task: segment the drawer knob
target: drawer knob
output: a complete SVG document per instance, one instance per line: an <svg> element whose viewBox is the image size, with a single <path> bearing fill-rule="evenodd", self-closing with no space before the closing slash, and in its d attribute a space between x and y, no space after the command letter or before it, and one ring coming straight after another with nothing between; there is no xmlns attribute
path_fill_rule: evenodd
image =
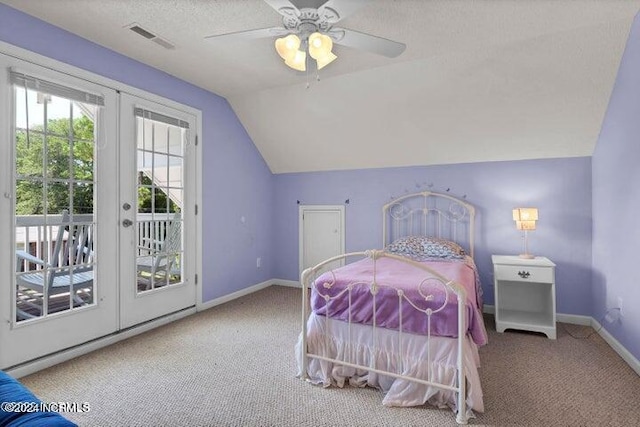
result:
<svg viewBox="0 0 640 427"><path fill-rule="evenodd" d="M517 273L521 278L525 279L529 277L530 275L531 274L527 271L520 271Z"/></svg>

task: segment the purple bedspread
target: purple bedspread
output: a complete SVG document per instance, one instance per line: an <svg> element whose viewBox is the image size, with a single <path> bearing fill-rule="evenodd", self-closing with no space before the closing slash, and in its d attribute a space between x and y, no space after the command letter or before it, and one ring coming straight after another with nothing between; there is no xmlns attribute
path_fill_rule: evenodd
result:
<svg viewBox="0 0 640 427"><path fill-rule="evenodd" d="M402 289L407 297L419 308L436 310L444 305L443 309L432 315L431 324L431 334L446 337L457 337L457 296L450 290L448 297L439 281L434 280L432 274L409 264L389 257L383 257L376 260L376 282L378 286L378 292L375 297L376 326L399 330L400 318L400 302L397 289ZM329 272L323 274L316 280L311 292L311 307L316 314L330 317L345 321L349 321L349 291L343 292L349 284L358 283L351 291L351 322L373 325L374 299L370 287L373 278L374 264L372 259L367 258L333 270L333 275ZM467 331L477 345L487 344L487 336L481 312L480 290L478 289L477 270L471 258L464 260L424 261L423 263L443 276L464 286L467 293L466 309L467 319ZM413 308L409 302L402 298L402 331L427 335L427 315ZM423 295L433 295L433 299L427 302ZM324 295L332 297L329 301L325 301ZM326 288L325 283L331 284Z"/></svg>

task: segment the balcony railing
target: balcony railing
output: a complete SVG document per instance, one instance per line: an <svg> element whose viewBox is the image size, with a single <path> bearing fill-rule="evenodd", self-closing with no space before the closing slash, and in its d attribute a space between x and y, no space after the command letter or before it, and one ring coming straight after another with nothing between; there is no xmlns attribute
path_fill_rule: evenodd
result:
<svg viewBox="0 0 640 427"><path fill-rule="evenodd" d="M63 224L63 216L59 215L38 215L16 216L16 250L22 250L50 264L61 265L69 265L68 254L64 251L60 251L58 263L52 259L57 234L60 226L66 226L63 236L63 241L68 243L69 237L68 224ZM148 255L152 248L150 242L160 242L164 240L173 214L137 214L138 221L136 233L137 237L136 254L140 256ZM84 257L76 257L72 265L80 263L85 264L93 262L93 214L74 214L70 222L74 225L81 225L88 226L89 234L82 243L86 248ZM30 264L25 260L17 265L17 271L27 271L41 268L41 266Z"/></svg>
<svg viewBox="0 0 640 427"><path fill-rule="evenodd" d="M65 271L71 271L75 274L92 270L94 262L94 216L90 214L77 214L70 217L60 214L45 216L41 215L17 216L15 232L16 253L25 252L29 255L16 256L16 273L18 278L26 278L33 272L44 273L43 278ZM17 321L24 320L73 309L93 303L95 291L93 280L89 280L85 285L71 293L71 284L67 291L60 292L60 288L50 293L42 286L40 290L19 285L16 294ZM137 242L135 256L138 264L145 259L156 260L158 247L163 245L170 230L170 226L175 214L137 214ZM138 265L137 280L138 291L150 290L180 281L180 273L171 269L172 274L161 277L155 277L156 270L147 271ZM179 254L175 259L175 265L179 265Z"/></svg>

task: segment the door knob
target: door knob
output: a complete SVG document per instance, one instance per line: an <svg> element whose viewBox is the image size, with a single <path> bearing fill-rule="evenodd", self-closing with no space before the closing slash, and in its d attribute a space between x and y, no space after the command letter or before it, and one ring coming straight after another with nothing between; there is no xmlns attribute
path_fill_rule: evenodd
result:
<svg viewBox="0 0 640 427"><path fill-rule="evenodd" d="M129 219L125 219L122 221L122 225L125 227L129 227L134 223Z"/></svg>

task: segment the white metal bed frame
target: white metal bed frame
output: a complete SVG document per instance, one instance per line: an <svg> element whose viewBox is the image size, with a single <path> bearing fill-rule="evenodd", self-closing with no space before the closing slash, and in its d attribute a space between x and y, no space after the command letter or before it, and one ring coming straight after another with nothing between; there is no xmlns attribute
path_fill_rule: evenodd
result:
<svg viewBox="0 0 640 427"><path fill-rule="evenodd" d="M409 381L456 393L457 412L456 421L460 424L467 424L466 382L463 350L466 333L466 316L465 303L458 304L457 314L458 328L456 363L457 383L454 387L427 379L410 377L396 372L387 371L374 366L364 366L345 360L339 360L310 352L307 343L307 323L310 313L310 307L308 289L313 286L329 305L333 300L348 293L349 303L348 335L351 341L351 293L356 286L368 286L373 298L372 344L375 350L377 325L376 312L376 296L381 287L390 287L376 283L376 264L378 259L388 257L412 265L428 274L422 282L417 284L420 296L426 301L433 299L433 295L423 292L422 286L426 283L438 282L446 294L445 302L441 307L422 309L407 297L401 289L397 289L400 323L397 333L398 348L402 350L402 343L407 333L402 331L402 309L403 301L407 301L413 308L427 316L427 349L430 343L431 316L444 308L450 294L455 294L458 301L466 302L466 291L462 286L444 277L424 264L379 250L359 251L332 257L305 271L301 274L302 294L302 323L301 346L299 365L302 379L308 380L308 369L309 358ZM475 209L471 204L449 195L430 192L421 192L403 196L383 205L383 242L385 246L397 238L411 235L432 236L454 241L461 245L473 257ZM350 283L338 294L331 296L322 293L322 288L330 289L335 282L335 272L329 270L331 279L318 284L316 279L321 274L339 263L343 265L347 259L355 257L367 257L373 261L373 277L370 283ZM427 366L430 366L430 357L427 351ZM402 353L397 359L402 361ZM375 358L371 356L372 365Z"/></svg>
<svg viewBox="0 0 640 427"><path fill-rule="evenodd" d="M383 247L399 238L411 235L428 236L442 238L455 242L462 246L473 259L474 255L475 229L475 207L467 202L447 194L426 191L408 194L393 200L383 206L382 210L383 216Z"/></svg>

